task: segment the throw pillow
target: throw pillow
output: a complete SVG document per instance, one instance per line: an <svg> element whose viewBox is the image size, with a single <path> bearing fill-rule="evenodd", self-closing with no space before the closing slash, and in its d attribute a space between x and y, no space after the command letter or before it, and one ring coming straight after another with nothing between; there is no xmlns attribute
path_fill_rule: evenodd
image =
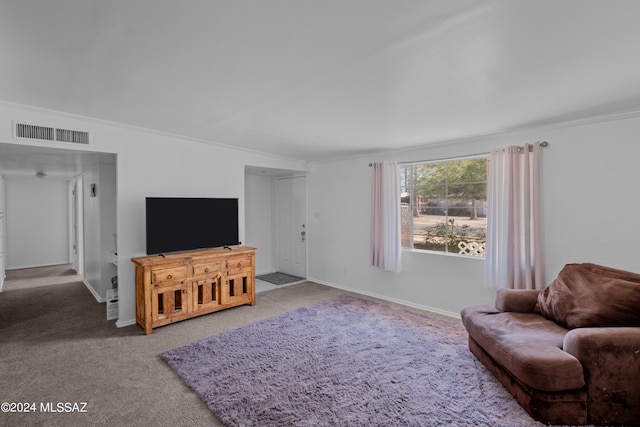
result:
<svg viewBox="0 0 640 427"><path fill-rule="evenodd" d="M569 329L584 327L629 326L640 326L640 275L591 264L568 264L560 272L554 282L538 295L538 309L543 316Z"/></svg>

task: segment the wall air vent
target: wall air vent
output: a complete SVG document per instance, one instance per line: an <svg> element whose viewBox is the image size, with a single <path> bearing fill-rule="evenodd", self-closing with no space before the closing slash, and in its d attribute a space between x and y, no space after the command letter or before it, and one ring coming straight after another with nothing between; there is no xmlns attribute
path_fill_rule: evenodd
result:
<svg viewBox="0 0 640 427"><path fill-rule="evenodd" d="M15 122L14 125L14 138L19 139L30 139L48 141L54 141L81 144L89 144L89 133L84 131L72 130L36 125L20 123Z"/></svg>
<svg viewBox="0 0 640 427"><path fill-rule="evenodd" d="M20 138L36 139L54 141L55 130L54 128L41 126L24 124L16 123L15 128L15 137Z"/></svg>
<svg viewBox="0 0 640 427"><path fill-rule="evenodd" d="M89 133L87 132L74 130L60 129L56 129L56 141L68 142L72 143L83 144L89 144Z"/></svg>

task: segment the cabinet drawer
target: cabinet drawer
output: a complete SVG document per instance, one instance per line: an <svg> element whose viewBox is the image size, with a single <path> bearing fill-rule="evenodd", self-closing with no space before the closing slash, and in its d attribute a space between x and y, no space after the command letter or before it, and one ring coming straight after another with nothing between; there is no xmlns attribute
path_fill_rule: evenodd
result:
<svg viewBox="0 0 640 427"><path fill-rule="evenodd" d="M187 274L187 270L186 266L180 266L176 267L163 269L153 269L151 272L151 279L152 283L156 283L165 281L178 280L185 278Z"/></svg>
<svg viewBox="0 0 640 427"><path fill-rule="evenodd" d="M252 257L249 255L241 255L243 256L230 257L226 262L226 266L228 271L232 272L241 270L252 267Z"/></svg>
<svg viewBox="0 0 640 427"><path fill-rule="evenodd" d="M196 276L210 273L214 273L219 271L221 267L220 261L211 261L213 262L193 264L194 276Z"/></svg>

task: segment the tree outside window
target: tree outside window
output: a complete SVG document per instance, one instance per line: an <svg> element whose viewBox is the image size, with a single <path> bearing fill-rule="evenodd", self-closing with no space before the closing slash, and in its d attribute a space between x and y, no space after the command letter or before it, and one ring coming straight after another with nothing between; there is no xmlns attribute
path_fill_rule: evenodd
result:
<svg viewBox="0 0 640 427"><path fill-rule="evenodd" d="M484 257L484 245L486 241L486 213L488 156L471 158L406 165L401 170L402 245L409 248L452 253L467 253Z"/></svg>

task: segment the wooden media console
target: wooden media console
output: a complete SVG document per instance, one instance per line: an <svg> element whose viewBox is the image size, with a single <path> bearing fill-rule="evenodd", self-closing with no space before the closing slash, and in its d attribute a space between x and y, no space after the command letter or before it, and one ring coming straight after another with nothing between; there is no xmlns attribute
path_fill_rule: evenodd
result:
<svg viewBox="0 0 640 427"><path fill-rule="evenodd" d="M154 328L228 308L246 304L255 305L255 248L243 246L235 246L228 248L205 249L133 258L136 270L136 321L145 331L148 336Z"/></svg>

